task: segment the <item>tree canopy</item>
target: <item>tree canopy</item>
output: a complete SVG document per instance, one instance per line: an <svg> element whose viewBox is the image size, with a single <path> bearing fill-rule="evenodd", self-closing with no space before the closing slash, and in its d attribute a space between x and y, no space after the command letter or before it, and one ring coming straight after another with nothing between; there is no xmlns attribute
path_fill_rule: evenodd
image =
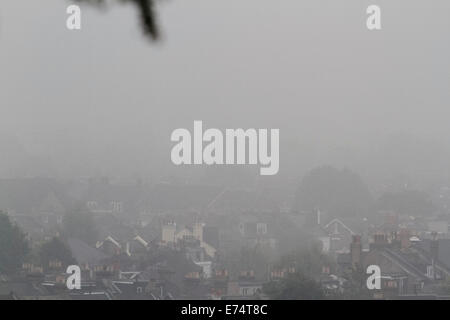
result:
<svg viewBox="0 0 450 320"><path fill-rule="evenodd" d="M21 231L16 225L12 224L8 216L4 213L0 211L0 273L10 274L15 272L22 264L29 250L28 244L23 233Z"/></svg>
<svg viewBox="0 0 450 320"><path fill-rule="evenodd" d="M322 267L325 266L332 267L333 263L331 259L326 255L322 253L321 248L321 244L316 241L299 246L296 250L282 256L277 266L286 268L291 267L295 267L296 271L302 274L307 277L313 278L319 276L322 271Z"/></svg>
<svg viewBox="0 0 450 320"><path fill-rule="evenodd" d="M268 295L271 299L278 300L316 300L324 298L324 294L320 284L311 278L306 277L301 273L297 272L290 275L286 278L279 281L275 281L267 283L263 288L263 292Z"/></svg>
<svg viewBox="0 0 450 320"><path fill-rule="evenodd" d="M84 241L89 244L94 244L97 240L97 231L96 226L91 214L81 210L66 214L64 218L63 223L64 235L68 238L75 238Z"/></svg>
<svg viewBox="0 0 450 320"><path fill-rule="evenodd" d="M293 268L296 271L288 274L287 277L277 281L272 281L263 286L263 292L268 295L271 299L294 300L316 300L326 298L320 283L316 281L322 272L322 267L333 267L332 261L325 255L321 251L317 243L311 243L299 247L297 250L283 256L278 263L273 266L277 269L289 269Z"/></svg>
<svg viewBox="0 0 450 320"><path fill-rule="evenodd" d="M55 237L51 240L43 244L40 249L39 254L41 261L42 265L46 268L49 266L49 262L53 260L59 260L65 267L75 262L75 261L69 248L59 239Z"/></svg>
<svg viewBox="0 0 450 320"><path fill-rule="evenodd" d="M316 209L326 211L332 215L338 217L367 215L372 207L372 198L368 188L357 174L347 169L339 170L330 166L324 166L312 170L302 180L297 192L296 199L298 209L310 211Z"/></svg>

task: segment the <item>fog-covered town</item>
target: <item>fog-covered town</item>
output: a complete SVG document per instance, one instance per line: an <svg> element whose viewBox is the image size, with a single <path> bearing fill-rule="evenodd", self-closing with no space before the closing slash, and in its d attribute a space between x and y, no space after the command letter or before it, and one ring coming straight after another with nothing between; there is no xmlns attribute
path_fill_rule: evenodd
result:
<svg viewBox="0 0 450 320"><path fill-rule="evenodd" d="M48 0L44 1L0 0L0 300L171 300L167 312L175 310L182 320L183 312L173 304L196 299L203 308L226 301L253 300L249 306L269 306L273 300L450 300L450 110L449 0L342 1L292 0L172 0ZM269 308L265 319L275 319L273 309Z"/></svg>
<svg viewBox="0 0 450 320"><path fill-rule="evenodd" d="M35 179L9 179L0 181L1 201L5 213L1 217L2 242L0 266L2 271L0 286L2 298L27 299L298 299L406 298L416 296L438 299L448 297L450 290L448 280L450 269L449 205L450 189L444 186L425 192L404 187L374 198L362 180L349 170L340 170L330 167L318 167L307 174L297 189L289 193L284 190L263 190L163 182L149 185L137 180L134 184L120 184L105 177L75 180ZM380 290L369 290L366 285L368 265L379 265L382 271ZM69 265L79 265L82 273L80 290L68 290L66 284L69 274L65 272Z"/></svg>

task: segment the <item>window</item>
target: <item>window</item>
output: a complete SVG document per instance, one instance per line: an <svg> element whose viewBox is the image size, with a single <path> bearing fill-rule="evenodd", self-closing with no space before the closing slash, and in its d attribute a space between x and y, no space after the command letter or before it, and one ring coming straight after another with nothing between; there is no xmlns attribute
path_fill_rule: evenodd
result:
<svg viewBox="0 0 450 320"><path fill-rule="evenodd" d="M120 213L124 212L123 211L123 202L119 201L113 201L112 200L111 205L113 212Z"/></svg>
<svg viewBox="0 0 450 320"><path fill-rule="evenodd" d="M266 234L267 232L267 224L265 223L258 223L257 226L257 234Z"/></svg>
<svg viewBox="0 0 450 320"><path fill-rule="evenodd" d="M239 226L240 233L243 235L245 234L245 227L243 223L242 222Z"/></svg>
<svg viewBox="0 0 450 320"><path fill-rule="evenodd" d="M397 288L397 282L392 280L387 282L387 287L390 288Z"/></svg>
<svg viewBox="0 0 450 320"><path fill-rule="evenodd" d="M97 206L97 202L95 201L88 201L87 204L88 209L95 209Z"/></svg>

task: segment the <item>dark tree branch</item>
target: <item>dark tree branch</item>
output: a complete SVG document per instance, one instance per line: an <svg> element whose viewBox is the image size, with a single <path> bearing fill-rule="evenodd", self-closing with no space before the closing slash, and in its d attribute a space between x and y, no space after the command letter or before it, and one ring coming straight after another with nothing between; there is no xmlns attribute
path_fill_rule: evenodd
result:
<svg viewBox="0 0 450 320"><path fill-rule="evenodd" d="M157 22L156 16L157 16L156 12L154 8L154 0L118 0L121 2L128 3L132 3L136 6L139 11L140 20L143 32L152 40L157 40L160 35L159 28ZM91 3L97 5L104 5L106 1L102 0L78 0L76 1L87 3Z"/></svg>

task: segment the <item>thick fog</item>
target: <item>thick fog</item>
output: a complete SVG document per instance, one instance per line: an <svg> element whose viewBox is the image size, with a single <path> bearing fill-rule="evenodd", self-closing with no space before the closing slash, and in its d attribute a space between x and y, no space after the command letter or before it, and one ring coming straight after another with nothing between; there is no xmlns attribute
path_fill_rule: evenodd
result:
<svg viewBox="0 0 450 320"><path fill-rule="evenodd" d="M170 160L170 134L176 127L192 130L193 120L202 120L207 128L280 128L280 173L275 179L296 179L316 165L329 164L354 170L370 181L404 174L419 181L448 178L450 162L449 119L450 83L449 0L399 0L339 0L282 0L219 0L159 1L156 6L162 39L154 43L141 33L137 10L131 5L112 3L104 9L82 3L82 31L70 32L65 28L67 0L34 1L2 0L0 6L0 177L78 177L102 175L160 180L172 176L196 177L205 168L175 167ZM369 4L379 4L382 10L382 30L373 33L366 29L366 9Z"/></svg>

